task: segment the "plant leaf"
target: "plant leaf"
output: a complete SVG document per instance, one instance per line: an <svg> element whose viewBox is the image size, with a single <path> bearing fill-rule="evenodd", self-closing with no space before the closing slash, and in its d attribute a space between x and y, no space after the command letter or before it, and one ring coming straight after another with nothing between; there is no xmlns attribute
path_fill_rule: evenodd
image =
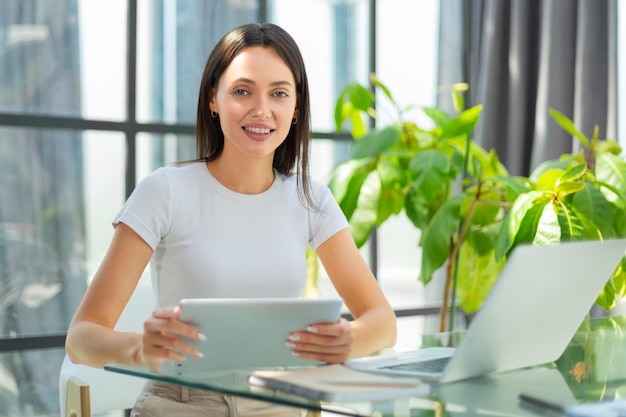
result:
<svg viewBox="0 0 626 417"><path fill-rule="evenodd" d="M377 222L378 225L382 224L389 216L399 214L402 210L404 206L405 192L407 180L405 173L400 167L388 160L380 160L377 169L381 182L381 196L380 194Z"/></svg>
<svg viewBox="0 0 626 417"><path fill-rule="evenodd" d="M481 193L480 200L475 205L471 223L475 225L486 226L493 223L501 210L499 206L492 204L488 204L489 201L501 202L501 194L493 191L486 191ZM471 193L463 202L461 208L461 216L466 218L471 205L475 200L475 195L472 188L466 192Z"/></svg>
<svg viewBox="0 0 626 417"><path fill-rule="evenodd" d="M425 114L434 122L436 126L443 128L450 120L452 120L453 116L443 110L439 108L427 107L423 107L422 109Z"/></svg>
<svg viewBox="0 0 626 417"><path fill-rule="evenodd" d="M614 237L612 207L600 190L589 184L585 184L584 189L576 193L573 197L571 204L576 211L583 217L589 220L590 224L583 223L587 231L587 235L589 239L596 238L594 239L603 238L605 239ZM592 224L595 230L590 230ZM599 230L600 236L596 235Z"/></svg>
<svg viewBox="0 0 626 417"><path fill-rule="evenodd" d="M378 156L389 149L397 143L401 137L403 124L401 122L397 122L384 127L384 128L371 131L361 138L352 142L351 158L356 159L373 156Z"/></svg>
<svg viewBox="0 0 626 417"><path fill-rule="evenodd" d="M605 153L610 153L615 155L619 155L622 153L622 149L618 142L614 140L610 139L606 139L598 142L597 146L595 148L596 154Z"/></svg>
<svg viewBox="0 0 626 417"><path fill-rule="evenodd" d="M378 209L381 186L380 179L376 170L368 173L360 191L355 209L349 221L350 230L357 246L360 247L366 242L376 224L378 216Z"/></svg>
<svg viewBox="0 0 626 417"><path fill-rule="evenodd" d="M430 218L429 213L429 202L421 196L415 187L411 187L407 193L404 205L405 213L415 227L421 230L426 227Z"/></svg>
<svg viewBox="0 0 626 417"><path fill-rule="evenodd" d="M370 78L373 84L381 89L385 95L390 101L392 103L395 105L396 103L389 89L379 80L375 74L370 74Z"/></svg>
<svg viewBox="0 0 626 417"><path fill-rule="evenodd" d="M515 201L520 194L530 191L531 189L527 181L524 181L517 177L509 176L497 176L496 180L504 185L505 191L505 201L510 202Z"/></svg>
<svg viewBox="0 0 626 417"><path fill-rule="evenodd" d="M459 223L459 211L462 195L456 195L447 200L440 208L433 217L428 227L423 230L420 242L422 249L422 259L420 279L425 285L431 281L433 273L444 264L450 252L450 241L451 237L455 232Z"/></svg>
<svg viewBox="0 0 626 417"><path fill-rule="evenodd" d="M585 148L589 149L590 143L589 139L581 132L577 129L572 121L568 117L556 110L550 107L549 113L558 124L567 132L578 139L585 147Z"/></svg>
<svg viewBox="0 0 626 417"><path fill-rule="evenodd" d="M565 182L569 182L578 180L583 177L587 170L587 166L584 164L576 164L567 170L558 180L557 185Z"/></svg>
<svg viewBox="0 0 626 417"><path fill-rule="evenodd" d="M477 105L462 112L443 126L440 138L442 140L446 138L453 138L462 135L469 134L473 129L478 121L482 109L482 105Z"/></svg>
<svg viewBox="0 0 626 417"><path fill-rule="evenodd" d="M454 110L458 112L462 111L465 107L465 102L463 96L459 90L455 89L454 89L452 93L453 102Z"/></svg>
<svg viewBox="0 0 626 417"><path fill-rule="evenodd" d="M615 237L618 238L622 238L626 237L626 212L621 208L616 206L612 206L612 219L614 227Z"/></svg>
<svg viewBox="0 0 626 417"><path fill-rule="evenodd" d="M496 247L495 256L498 261L507 255L514 246L517 238L518 233L527 211L537 204L544 204L546 200L542 191L530 191L530 192L522 194L515 200L506 217L500 234L496 242Z"/></svg>
<svg viewBox="0 0 626 417"><path fill-rule="evenodd" d="M349 117L353 123L357 114L360 120L361 116L360 112L368 113L374 101L372 92L360 84L355 82L346 85L342 90L335 104L334 118L335 118L336 131L341 131L344 123ZM363 124L362 119L361 120L361 124Z"/></svg>
<svg viewBox="0 0 626 417"><path fill-rule="evenodd" d="M624 280L624 273L623 271L619 272L616 272L611 280L609 280L597 298L596 303L607 311L615 307L617 300L616 296L618 292L615 287L615 282L619 283Z"/></svg>
<svg viewBox="0 0 626 417"><path fill-rule="evenodd" d="M474 164L477 161L483 173L488 177L507 176L508 172L502 163L489 152L486 151L472 140L470 140L470 159L475 161L469 165L470 169ZM467 136L458 136L455 138L450 138L442 143L439 143L438 149L443 150L450 146L456 150L460 156L462 161L466 151L467 143ZM477 176L477 172L470 172L470 175Z"/></svg>
<svg viewBox="0 0 626 417"><path fill-rule="evenodd" d="M360 112L355 111L350 111L351 129L351 133L353 138L357 139L363 136L368 132Z"/></svg>
<svg viewBox="0 0 626 417"><path fill-rule="evenodd" d="M467 314L471 314L479 310L498 277L500 271L505 263L505 260L496 263L493 248L485 254L480 254L470 245L464 244L461 248L460 256L458 265L459 267L457 288L459 301L463 311Z"/></svg>
<svg viewBox="0 0 626 417"><path fill-rule="evenodd" d="M531 243L534 241L541 218L546 205L548 204L549 200L541 200L536 204L532 205L526 212L521 223L517 234L515 238L515 245L523 243Z"/></svg>
<svg viewBox="0 0 626 417"><path fill-rule="evenodd" d="M548 244L559 243L561 240L561 226L553 202L549 201L544 208L541 216L533 242L537 244Z"/></svg>
<svg viewBox="0 0 626 417"><path fill-rule="evenodd" d="M538 165L532 172L529 177L529 180L535 183L537 183L541 175L545 172L551 169L559 169L565 172L569 167L573 160L572 156L566 158L557 160L551 160L545 161Z"/></svg>
<svg viewBox="0 0 626 417"><path fill-rule="evenodd" d="M560 237L559 241L565 241L584 240L586 236L585 230L580 219L578 217L574 209L570 205L563 201L556 205L556 212L560 228Z"/></svg>
<svg viewBox="0 0 626 417"><path fill-rule="evenodd" d="M374 97L373 93L364 86L360 84L355 82L347 85L345 89L346 94L352 104L354 108L362 111L367 112L372 105L374 101Z"/></svg>
<svg viewBox="0 0 626 417"><path fill-rule="evenodd" d="M451 179L448 175L449 161L446 155L436 150L431 149L416 154L411 160L409 164L409 170L413 180L413 186L418 193L426 200L432 200L444 190L448 190Z"/></svg>
<svg viewBox="0 0 626 417"><path fill-rule="evenodd" d="M602 189L608 201L617 204L623 204L618 200L626 201L626 163L621 157L608 153L603 153L596 156L596 177L599 182L612 186L617 195L604 189Z"/></svg>
<svg viewBox="0 0 626 417"><path fill-rule="evenodd" d="M539 177L536 182L536 188L539 190L550 191L554 191L557 184L566 171L562 169L556 168L550 168L543 172Z"/></svg>
<svg viewBox="0 0 626 417"><path fill-rule="evenodd" d="M585 183L580 181L577 182L572 181L568 182L562 182L556 187L555 192L561 199L568 195L577 193L585 187Z"/></svg>
<svg viewBox="0 0 626 417"><path fill-rule="evenodd" d="M337 166L328 184L328 186L349 221L356 208L361 188L368 175L376 166L371 159L362 159L358 160L349 160Z"/></svg>
<svg viewBox="0 0 626 417"><path fill-rule="evenodd" d="M613 308L617 302L616 295L617 295L623 298L626 297L626 258L622 258L621 262L618 265L609 281L601 293L596 302L607 311Z"/></svg>

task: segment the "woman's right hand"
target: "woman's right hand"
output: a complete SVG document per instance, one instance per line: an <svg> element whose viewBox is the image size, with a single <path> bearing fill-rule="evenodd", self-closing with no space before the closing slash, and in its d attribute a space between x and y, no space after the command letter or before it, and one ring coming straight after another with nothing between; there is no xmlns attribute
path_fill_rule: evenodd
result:
<svg viewBox="0 0 626 417"><path fill-rule="evenodd" d="M151 317L144 322L144 331L138 357L139 362L153 370L158 370L165 360L168 359L180 362L184 361L186 355L198 358L202 357L201 352L194 346L184 341L183 337L193 340L201 341L206 340L206 336L197 329L179 320L181 309L180 305L173 307L164 307L155 309Z"/></svg>

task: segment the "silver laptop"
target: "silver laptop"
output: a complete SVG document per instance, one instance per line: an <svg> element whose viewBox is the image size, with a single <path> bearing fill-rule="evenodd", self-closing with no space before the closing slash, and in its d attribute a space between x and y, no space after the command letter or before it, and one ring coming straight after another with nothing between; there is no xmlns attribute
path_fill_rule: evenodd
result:
<svg viewBox="0 0 626 417"><path fill-rule="evenodd" d="M304 330L312 323L333 322L338 320L343 303L341 299L265 298L235 298L217 299L199 298L180 300L182 308L180 319L194 325L207 336L208 340L200 342L190 341L205 355L201 359L189 357L182 363L167 361L160 369L160 373L177 376L205 376L211 371L221 371L246 368L274 368L278 367L314 365L320 362L294 356L291 350L285 344L291 331Z"/></svg>
<svg viewBox="0 0 626 417"><path fill-rule="evenodd" d="M401 353L349 360L346 365L354 369L415 377L445 383L492 373L524 368L554 361L561 355L626 252L626 239L599 241L580 241L549 245L520 245L513 250L483 305L474 318L457 348L427 348Z"/></svg>

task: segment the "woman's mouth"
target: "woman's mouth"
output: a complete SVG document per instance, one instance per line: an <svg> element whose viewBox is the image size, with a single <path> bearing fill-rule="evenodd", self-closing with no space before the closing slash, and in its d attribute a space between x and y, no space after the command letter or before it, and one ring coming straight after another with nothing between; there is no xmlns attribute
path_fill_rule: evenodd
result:
<svg viewBox="0 0 626 417"><path fill-rule="evenodd" d="M258 134L268 134L272 132L273 130L274 129L255 127L244 127L243 129L247 131L248 132Z"/></svg>
<svg viewBox="0 0 626 417"><path fill-rule="evenodd" d="M275 129L267 127L249 126L244 126L243 130L248 138L258 142L263 142L270 138Z"/></svg>

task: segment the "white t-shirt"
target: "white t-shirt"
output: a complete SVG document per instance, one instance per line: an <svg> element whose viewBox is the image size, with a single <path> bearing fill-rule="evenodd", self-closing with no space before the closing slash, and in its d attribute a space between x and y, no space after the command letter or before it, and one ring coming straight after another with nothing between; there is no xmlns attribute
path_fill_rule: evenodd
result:
<svg viewBox="0 0 626 417"><path fill-rule="evenodd" d="M318 210L305 207L298 195L295 175L288 177L278 174L270 188L263 193L251 195L233 192L217 181L202 162L159 168L140 182L114 220L114 224L123 222L133 229L154 251L151 261L153 286L161 306L176 305L181 298L200 297L222 298L227 297L297 297L302 295L307 276L306 249L309 245L314 249L348 225L345 217L328 188L320 182L312 181L312 196L319 206Z"/></svg>

